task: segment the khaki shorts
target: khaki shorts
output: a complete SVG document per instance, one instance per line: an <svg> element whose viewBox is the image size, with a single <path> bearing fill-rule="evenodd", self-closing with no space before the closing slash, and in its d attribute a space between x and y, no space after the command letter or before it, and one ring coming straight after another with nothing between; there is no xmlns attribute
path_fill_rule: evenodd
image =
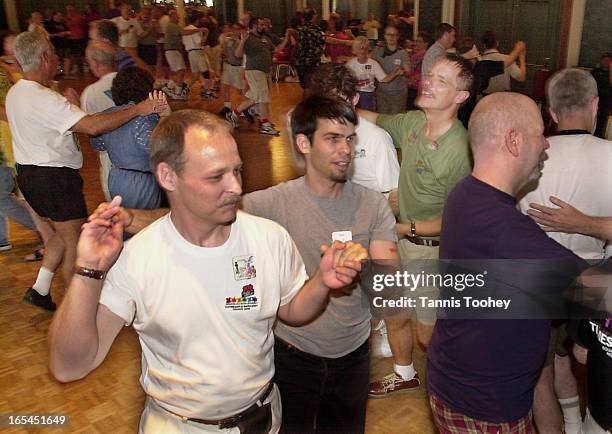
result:
<svg viewBox="0 0 612 434"><path fill-rule="evenodd" d="M209 70L207 60L203 50L192 50L188 51L188 58L190 66L191 71L195 73L205 72Z"/></svg>
<svg viewBox="0 0 612 434"><path fill-rule="evenodd" d="M185 69L185 65L183 56L181 50L169 50L165 52L165 56L169 66L172 72L176 72Z"/></svg>
<svg viewBox="0 0 612 434"><path fill-rule="evenodd" d="M205 53L209 63L210 69L216 73L220 73L221 67L222 52L223 50L221 44L219 44L214 47L207 45L204 48Z"/></svg>
<svg viewBox="0 0 612 434"><path fill-rule="evenodd" d="M242 69L241 65L234 66L224 62L223 68L222 79L222 84L233 87L242 91L243 87L243 83L241 75Z"/></svg>
<svg viewBox="0 0 612 434"><path fill-rule="evenodd" d="M257 103L268 103L270 99L269 81L268 78L269 74L256 70L246 70L245 73L249 88L246 94L247 98Z"/></svg>
<svg viewBox="0 0 612 434"><path fill-rule="evenodd" d="M410 260L432 260L432 265L434 260L439 259L439 246L427 246L417 245L405 239L401 239L398 243L399 252L402 263L409 267ZM415 307L416 318L419 323L432 326L435 324L437 316L435 308L422 307L420 301L419 297L426 297L431 300L439 298L439 288L435 287L418 287L408 295L417 299L416 309Z"/></svg>

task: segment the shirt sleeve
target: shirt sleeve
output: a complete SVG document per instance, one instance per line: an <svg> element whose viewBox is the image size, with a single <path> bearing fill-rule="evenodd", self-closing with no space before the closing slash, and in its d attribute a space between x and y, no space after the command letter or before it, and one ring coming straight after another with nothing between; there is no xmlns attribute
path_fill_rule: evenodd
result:
<svg viewBox="0 0 612 434"><path fill-rule="evenodd" d="M136 310L136 305L134 297L135 282L131 277L127 271L127 255L125 247L117 261L109 271L103 286L99 302L104 305L112 312L122 318L125 322L126 326L131 324L135 318Z"/></svg>
<svg viewBox="0 0 612 434"><path fill-rule="evenodd" d="M381 193L372 192L373 196L372 205L378 210L376 218L371 234L371 241L377 240L397 242L397 235L395 231L395 225L396 221L388 202Z"/></svg>
<svg viewBox="0 0 612 434"><path fill-rule="evenodd" d="M377 81L382 82L385 78L387 75L381 66L376 60L372 59L372 64L373 72Z"/></svg>
<svg viewBox="0 0 612 434"><path fill-rule="evenodd" d="M392 115L382 114L378 115L376 123L377 125L389 133L396 148L401 148L404 141L403 137L407 132L410 125L409 120L409 112Z"/></svg>
<svg viewBox="0 0 612 434"><path fill-rule="evenodd" d="M295 244L288 233L284 228L280 228L283 234L281 240L280 247L278 252L279 264L279 274L281 290L281 297L280 306L288 304L302 288L308 278L303 261Z"/></svg>
<svg viewBox="0 0 612 434"><path fill-rule="evenodd" d="M54 130L63 135L67 135L72 127L88 114L73 104L72 104L62 95L47 88L43 100L39 102L41 109L37 111L36 116L39 122L51 130Z"/></svg>
<svg viewBox="0 0 612 434"><path fill-rule="evenodd" d="M378 142L376 149L374 160L376 165L376 178L379 185L378 191L385 193L387 193L398 187L398 184L400 168L396 152L390 135L385 131L378 130L378 134L375 138Z"/></svg>
<svg viewBox="0 0 612 434"><path fill-rule="evenodd" d="M93 148L99 151L106 151L105 142L104 138L106 134L101 134L101 135L93 137L90 138L90 143Z"/></svg>
<svg viewBox="0 0 612 434"><path fill-rule="evenodd" d="M139 118L136 123L134 132L134 138L137 145L140 149L150 151L150 141L152 133L156 126L159 120L159 116L156 114L152 114L147 116Z"/></svg>
<svg viewBox="0 0 612 434"><path fill-rule="evenodd" d="M509 68L511 77L516 80L519 76L521 72L519 66L515 63L513 63Z"/></svg>

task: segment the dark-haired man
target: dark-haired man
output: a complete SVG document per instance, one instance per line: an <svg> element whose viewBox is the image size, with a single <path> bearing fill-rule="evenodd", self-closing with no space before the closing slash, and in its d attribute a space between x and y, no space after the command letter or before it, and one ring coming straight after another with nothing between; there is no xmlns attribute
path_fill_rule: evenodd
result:
<svg viewBox="0 0 612 434"><path fill-rule="evenodd" d="M438 58L443 57L450 48L455 44L456 38L456 29L451 25L447 23L440 23L436 29L435 36L435 41L428 49L424 56L421 69L422 77L426 76Z"/></svg>
<svg viewBox="0 0 612 434"><path fill-rule="evenodd" d="M240 42L235 52L236 57L246 56L245 69L245 75L248 86L248 90L246 94L247 100L242 102L236 110L235 114L238 115L258 103L261 121L260 134L279 135L280 133L270 121L270 91L269 87L270 79L269 75L272 64L272 56L273 52L284 49L290 34L293 30L288 28L284 38L280 44L275 46L270 39L264 32L265 27L264 22L261 18L251 18L249 25L249 34L241 33Z"/></svg>
<svg viewBox="0 0 612 434"><path fill-rule="evenodd" d="M526 68L526 47L523 47L518 58L520 64L513 62L505 68L503 75L499 75L491 78L488 86L484 91L484 95L496 92L507 91L511 91L511 78L519 82L524 82L526 79L527 66ZM487 31L482 35L481 40L486 50L482 54L481 60L505 61L505 64L510 56L499 52L499 42L494 31Z"/></svg>
<svg viewBox="0 0 612 434"><path fill-rule="evenodd" d="M316 24L318 16L315 10L310 9L304 13L304 24L297 28L296 41L297 41L295 61L294 62L298 75L302 89L306 89L309 85L310 77L314 70L319 65L325 42L325 38L324 34Z"/></svg>
<svg viewBox="0 0 612 434"><path fill-rule="evenodd" d="M349 173L348 180L381 193L388 198L392 191L397 190L399 175L399 165L391 137L386 131L359 115L358 124L355 130L356 137L354 155ZM316 68L312 76L314 84L308 89L308 93L323 96L336 96L343 99L355 107L359 99L359 94L356 88L356 78L346 66L340 64L326 63Z"/></svg>
<svg viewBox="0 0 612 434"><path fill-rule="evenodd" d="M87 375L103 362L115 338L124 325L133 325L139 335L142 348L142 385L147 397L140 423L140 433L190 433L211 432L278 433L281 415L279 390L274 385L273 326L277 318L295 325L306 323L319 314L326 304L331 288L340 288L351 283L361 266L359 260L368 254L359 244L334 243L331 247L317 245L317 263L308 279L299 253L286 230L274 222L237 211L242 191L241 172L242 164L229 123L206 111L183 110L174 113L160 122L151 139L151 162L159 183L169 198L171 212L137 235L124 247L122 241L122 224L116 217L120 200L115 199L104 211L97 212L84 227L79 242L76 273L50 329L50 370L62 382L77 380Z"/></svg>
<svg viewBox="0 0 612 434"><path fill-rule="evenodd" d="M402 261L421 260L434 260L438 258L439 236L442 226L442 213L446 197L458 181L470 173L471 163L466 130L457 118L458 107L468 98L473 78L471 66L466 60L454 55L446 55L435 62L429 73L424 76L416 103L422 110L393 115L380 115L372 112L360 111L361 115L389 132L396 147L402 151L402 157L398 190L399 208L399 223L397 230L400 236L399 249ZM382 379L371 384L370 397L384 397L418 387L420 382L412 361L413 338L409 319L397 319L386 323L395 360L394 372ZM416 308L418 341L427 346L435 321L435 310ZM421 296L436 297L437 288L418 288Z"/></svg>
<svg viewBox="0 0 612 434"><path fill-rule="evenodd" d="M358 118L352 106L343 100L312 96L296 106L291 115L291 129L295 148L305 161L305 176L267 189L246 195L243 200L244 209L254 214L274 220L288 230L305 262L308 274L315 270L320 257L318 246L336 239L354 241L366 247L373 259L398 260L393 214L383 195L348 180L355 147L355 128ZM276 324L275 362L276 368L275 380L281 390L284 417L281 431L288 433L360 433L364 431L370 360L368 342L370 331L370 315L360 284L332 292L325 309L315 320L299 328L285 322Z"/></svg>

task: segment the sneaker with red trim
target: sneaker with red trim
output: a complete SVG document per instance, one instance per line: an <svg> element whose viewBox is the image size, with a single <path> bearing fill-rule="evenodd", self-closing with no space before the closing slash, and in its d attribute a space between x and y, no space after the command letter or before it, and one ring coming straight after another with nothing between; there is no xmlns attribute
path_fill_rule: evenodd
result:
<svg viewBox="0 0 612 434"><path fill-rule="evenodd" d="M377 381L370 383L368 395L369 398L384 398L394 394L400 394L417 390L419 387L420 381L417 373L411 380L404 380L401 376L394 372Z"/></svg>

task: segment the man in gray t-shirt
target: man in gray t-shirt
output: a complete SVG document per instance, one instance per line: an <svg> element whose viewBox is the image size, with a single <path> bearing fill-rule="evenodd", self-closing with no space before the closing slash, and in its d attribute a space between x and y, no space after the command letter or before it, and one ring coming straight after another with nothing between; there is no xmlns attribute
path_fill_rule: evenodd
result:
<svg viewBox="0 0 612 434"><path fill-rule="evenodd" d="M374 50L371 57L380 63L385 73L389 74L399 66L405 69L407 75L410 71L410 63L407 51L400 47L398 43L400 34L398 28L392 25L388 25L384 30L385 45ZM406 112L408 90L406 76L402 75L387 83L378 83L376 89L376 97L378 112L385 114L394 114Z"/></svg>
<svg viewBox="0 0 612 434"><path fill-rule="evenodd" d="M399 260L394 229L395 221L391 210L383 195L346 180L354 150L355 128L358 119L352 107L343 101L322 97L310 97L295 108L291 117L292 134L297 151L304 157L306 170L304 177L244 196L243 203L245 211L276 221L287 229L295 242L310 276L320 259L320 245L345 236L365 246L373 259ZM283 408L283 432L363 432L369 379L369 360L368 339L370 332L370 313L359 285L355 287L332 293L325 311L314 321L302 327L295 327L279 322L276 327L275 363L276 367L275 380L281 392ZM331 409L320 413L321 408Z"/></svg>
<svg viewBox="0 0 612 434"><path fill-rule="evenodd" d="M435 37L436 39L434 43L428 49L424 57L421 69L422 78L429 74L430 70L438 58L444 56L448 50L453 46L456 40L456 31L454 27L447 23L440 23L436 29Z"/></svg>

